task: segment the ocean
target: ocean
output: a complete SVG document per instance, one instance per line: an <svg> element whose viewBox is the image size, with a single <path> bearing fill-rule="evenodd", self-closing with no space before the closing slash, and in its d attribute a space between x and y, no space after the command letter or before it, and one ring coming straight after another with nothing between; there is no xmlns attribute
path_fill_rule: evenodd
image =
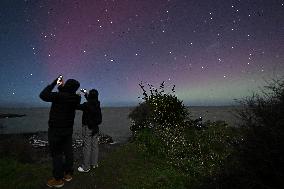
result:
<svg viewBox="0 0 284 189"><path fill-rule="evenodd" d="M10 113L13 114L24 114L27 116L21 117L0 119L0 134L23 133L28 133L42 131L47 131L48 127L47 124L48 120L49 108L20 108L16 109L8 108L0 108L0 114ZM100 131L113 137L114 140L118 142L126 142L131 135L131 131L129 129L132 121L128 119L128 115L134 107L116 107L114 108L102 108L103 121L100 127ZM226 121L230 125L237 126L238 122L237 118L234 114L235 107L227 106L217 107L219 106L209 107L190 107L191 116L193 119L197 118L201 116L203 119L203 121L209 120L213 121L222 120ZM81 120L82 112L77 110L76 114L74 126L74 134L75 138L81 135Z"/></svg>

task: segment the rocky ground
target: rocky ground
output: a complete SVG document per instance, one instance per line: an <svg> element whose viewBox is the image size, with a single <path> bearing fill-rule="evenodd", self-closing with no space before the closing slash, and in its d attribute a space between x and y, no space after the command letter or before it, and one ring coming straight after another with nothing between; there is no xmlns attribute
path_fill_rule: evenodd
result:
<svg viewBox="0 0 284 189"><path fill-rule="evenodd" d="M16 158L25 163L45 163L51 161L48 145L47 136L47 132L36 132L38 133L16 134L0 134L0 157L11 156L17 156ZM99 158L100 160L104 158L106 154L112 151L118 147L122 145L122 143L117 143L112 140L112 137L104 134L99 134ZM74 158L75 164L80 164L82 157L82 149L83 141L80 139L73 139Z"/></svg>

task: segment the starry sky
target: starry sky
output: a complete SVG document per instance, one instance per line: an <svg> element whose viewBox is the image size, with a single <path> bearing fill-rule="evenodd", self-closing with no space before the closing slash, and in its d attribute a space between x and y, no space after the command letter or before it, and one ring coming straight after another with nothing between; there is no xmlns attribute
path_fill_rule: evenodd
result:
<svg viewBox="0 0 284 189"><path fill-rule="evenodd" d="M229 105L234 103L234 99L244 97L259 89L269 79L282 77L284 72L284 0L132 0L0 0L0 75L0 106L44 106L48 104L41 101L38 96L42 89L61 73L65 79L72 78L79 80L82 88L94 88L98 89L102 106L126 106L138 104L142 91L139 86L140 81L158 86L164 80L167 88L176 85L176 95L187 105Z"/></svg>

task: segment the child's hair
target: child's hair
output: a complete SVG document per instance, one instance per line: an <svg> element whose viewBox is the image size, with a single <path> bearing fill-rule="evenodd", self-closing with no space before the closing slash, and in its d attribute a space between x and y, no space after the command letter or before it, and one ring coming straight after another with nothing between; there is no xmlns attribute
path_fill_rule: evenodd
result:
<svg viewBox="0 0 284 189"><path fill-rule="evenodd" d="M91 89L88 94L87 99L89 101L98 101L98 97L99 93L98 92L96 89Z"/></svg>

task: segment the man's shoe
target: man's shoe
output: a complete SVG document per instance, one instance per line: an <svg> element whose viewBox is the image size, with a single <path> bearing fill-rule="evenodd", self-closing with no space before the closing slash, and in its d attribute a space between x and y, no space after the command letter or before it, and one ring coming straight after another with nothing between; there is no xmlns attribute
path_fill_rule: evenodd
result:
<svg viewBox="0 0 284 189"><path fill-rule="evenodd" d="M64 181L62 179L56 180L55 178L51 178L53 179L48 180L47 185L48 187L53 188L51 187L60 188L64 186Z"/></svg>
<svg viewBox="0 0 284 189"><path fill-rule="evenodd" d="M85 173L90 171L90 169L85 170L80 166L79 168L78 166L78 171L81 172L85 172Z"/></svg>
<svg viewBox="0 0 284 189"><path fill-rule="evenodd" d="M70 182L73 178L71 174L65 174L63 179L68 182Z"/></svg>

